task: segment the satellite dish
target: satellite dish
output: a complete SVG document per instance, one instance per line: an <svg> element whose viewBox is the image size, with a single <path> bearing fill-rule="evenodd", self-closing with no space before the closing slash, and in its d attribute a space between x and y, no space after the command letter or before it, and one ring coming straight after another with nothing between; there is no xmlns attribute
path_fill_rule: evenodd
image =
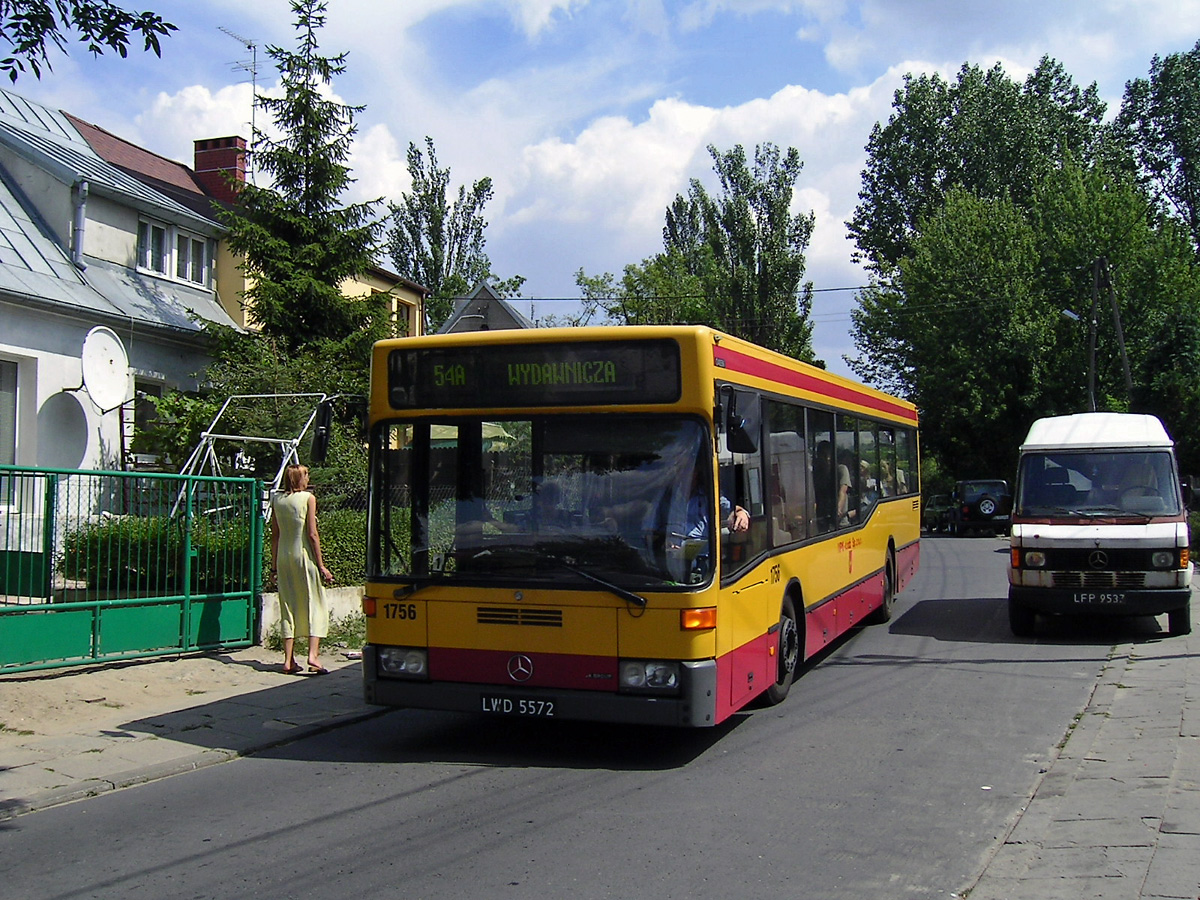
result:
<svg viewBox="0 0 1200 900"><path fill-rule="evenodd" d="M84 340L81 353L81 359L83 386L96 406L104 413L120 407L128 398L128 358L124 347L118 335L108 327L98 326L90 330Z"/></svg>

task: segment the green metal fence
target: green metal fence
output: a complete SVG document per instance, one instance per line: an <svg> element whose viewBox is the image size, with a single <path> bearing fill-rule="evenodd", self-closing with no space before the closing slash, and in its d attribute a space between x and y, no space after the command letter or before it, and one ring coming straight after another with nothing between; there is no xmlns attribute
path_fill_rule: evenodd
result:
<svg viewBox="0 0 1200 900"><path fill-rule="evenodd" d="M262 485L254 479L119 472L93 472L0 466L0 673L212 649L230 649L253 645L257 633L263 542Z"/></svg>

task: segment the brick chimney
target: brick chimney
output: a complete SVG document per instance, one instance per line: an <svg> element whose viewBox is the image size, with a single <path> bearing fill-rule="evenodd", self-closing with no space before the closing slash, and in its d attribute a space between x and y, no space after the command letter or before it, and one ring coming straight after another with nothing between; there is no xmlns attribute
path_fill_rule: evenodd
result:
<svg viewBox="0 0 1200 900"><path fill-rule="evenodd" d="M236 136L200 140L194 141L194 168L197 178L203 186L215 199L233 203L236 199L237 188L230 185L227 179L231 176L236 185L244 184L246 173L246 139Z"/></svg>

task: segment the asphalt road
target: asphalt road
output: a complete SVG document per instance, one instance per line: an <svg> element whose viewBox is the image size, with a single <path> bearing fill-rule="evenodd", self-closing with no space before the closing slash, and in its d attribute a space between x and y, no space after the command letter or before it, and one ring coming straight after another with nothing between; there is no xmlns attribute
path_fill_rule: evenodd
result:
<svg viewBox="0 0 1200 900"><path fill-rule="evenodd" d="M315 898L381 896L431 900L471 898L819 898L948 897L968 884L1019 812L1051 753L1082 709L1122 625L1085 623L1018 641L1007 631L1003 539L938 537L922 541L922 569L914 585L899 598L893 623L861 630L809 665L783 706L747 713L714 730L686 731L484 719L472 716L398 711L260 755L12 820L0 834L0 896L16 898Z"/></svg>

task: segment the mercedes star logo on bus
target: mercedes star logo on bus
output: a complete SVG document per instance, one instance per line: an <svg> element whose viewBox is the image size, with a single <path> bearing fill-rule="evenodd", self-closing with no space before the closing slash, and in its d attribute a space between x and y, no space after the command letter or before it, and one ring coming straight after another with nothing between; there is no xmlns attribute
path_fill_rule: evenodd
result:
<svg viewBox="0 0 1200 900"><path fill-rule="evenodd" d="M527 655L517 654L510 658L507 665L507 670L511 679L517 682L525 682L533 675L533 664L531 659Z"/></svg>
<svg viewBox="0 0 1200 900"><path fill-rule="evenodd" d="M1101 569L1107 567L1108 563L1108 558L1106 552L1099 550L1094 550L1089 554L1088 561L1090 566L1094 569Z"/></svg>

